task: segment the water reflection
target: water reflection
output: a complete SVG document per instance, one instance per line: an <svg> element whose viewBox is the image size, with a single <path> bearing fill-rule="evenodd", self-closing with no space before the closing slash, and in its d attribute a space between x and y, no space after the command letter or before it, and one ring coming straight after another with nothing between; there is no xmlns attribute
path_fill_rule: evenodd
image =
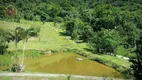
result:
<svg viewBox="0 0 142 80"><path fill-rule="evenodd" d="M47 56L45 55L37 59L32 59L28 59L27 69L28 71L43 72L61 74L76 74L80 75L97 76L104 76L113 77L117 77L121 78L122 77L119 72L118 72L115 70L111 68L94 61L91 61L83 57L76 54L70 53L68 54L70 55L69 57L67 53L64 53L60 54L56 54L52 56ZM60 59L54 61L54 60L51 59L55 59L56 56L56 60L58 57L65 56ZM78 58L82 58L84 60L75 60ZM40 60L41 58L41 62ZM37 60L37 63L36 61Z"/></svg>

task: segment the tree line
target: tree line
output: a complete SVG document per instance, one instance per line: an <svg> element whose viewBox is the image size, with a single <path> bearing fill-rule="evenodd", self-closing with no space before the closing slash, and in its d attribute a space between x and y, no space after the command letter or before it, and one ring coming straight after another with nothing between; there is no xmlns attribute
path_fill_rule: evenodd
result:
<svg viewBox="0 0 142 80"><path fill-rule="evenodd" d="M142 29L142 4L141 0L133 1L135 0L37 0L33 1L25 0L21 1L13 0L2 0L0 3L0 11L1 9L0 15L0 19L3 20L10 20L20 22L21 19L29 20L33 21L52 22L59 23L63 23L63 27L66 31L67 35L71 36L71 39L76 40L82 40L82 41L91 43L91 45L90 45L95 52L100 53L119 53L118 49L121 48L126 51L125 54L121 54L123 55L127 55L127 53L132 53L136 46L136 41L139 37L139 35ZM6 15L6 10L8 9L15 10L15 15L9 16Z"/></svg>

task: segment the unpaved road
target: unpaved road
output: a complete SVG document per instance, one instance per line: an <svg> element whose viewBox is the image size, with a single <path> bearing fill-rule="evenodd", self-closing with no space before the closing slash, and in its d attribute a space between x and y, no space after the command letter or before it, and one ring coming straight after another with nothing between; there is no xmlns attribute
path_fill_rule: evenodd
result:
<svg viewBox="0 0 142 80"><path fill-rule="evenodd" d="M68 74L51 74L45 73L47 74L43 73L20 73L6 72L0 72L0 77L3 76L11 76L18 77L16 76L25 77L59 77L59 76L63 77L67 77L70 75ZM124 80L124 79L110 78L102 77L88 76L75 75L71 75L71 77L79 78L83 78L87 80L89 79L90 80Z"/></svg>

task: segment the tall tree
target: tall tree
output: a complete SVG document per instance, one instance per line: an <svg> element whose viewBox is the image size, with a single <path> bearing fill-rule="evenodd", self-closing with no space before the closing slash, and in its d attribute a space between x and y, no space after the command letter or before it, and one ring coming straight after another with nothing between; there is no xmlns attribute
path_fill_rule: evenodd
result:
<svg viewBox="0 0 142 80"><path fill-rule="evenodd" d="M22 60L21 64L23 65L24 57L25 50L26 46L25 47L26 43L30 37L36 37L40 34L38 34L40 30L39 28L32 28L32 27L28 29L21 28L21 32L19 33L22 41L23 41L23 49L22 56Z"/></svg>
<svg viewBox="0 0 142 80"><path fill-rule="evenodd" d="M100 53L109 53L107 52L112 53L113 53L119 44L120 45L122 42L122 38L121 38L119 33L117 32L119 31L117 31L113 29L114 30L106 29L102 29L101 31L97 32L95 32L91 41L90 44L93 50L94 51Z"/></svg>
<svg viewBox="0 0 142 80"><path fill-rule="evenodd" d="M134 72L134 76L136 79L137 80L142 80L142 76L141 78L142 74L142 33L141 36L139 40L137 40L136 44L137 48L136 51L137 57L135 59L131 59L130 62L134 63L131 65L131 69L132 68Z"/></svg>
<svg viewBox="0 0 142 80"><path fill-rule="evenodd" d="M18 59L17 59L18 57L17 55L16 59L18 60L18 63L13 64L12 69L14 71L23 71L24 67L23 64L24 60L24 56L26 45L25 45L29 38L32 37L36 37L40 34L38 34L40 30L39 28L34 28L32 27L28 29L20 28L22 27L17 27L14 32L15 33L10 33L11 37L11 39L15 42L16 52L17 54L17 45L20 40L24 41L23 42L23 46L22 59L21 57L22 61L21 59L21 65Z"/></svg>
<svg viewBox="0 0 142 80"><path fill-rule="evenodd" d="M5 53L7 48L8 48L8 41L9 43L8 39L8 35L7 37L8 33L9 32L4 31L6 30L0 29L0 54L4 54Z"/></svg>

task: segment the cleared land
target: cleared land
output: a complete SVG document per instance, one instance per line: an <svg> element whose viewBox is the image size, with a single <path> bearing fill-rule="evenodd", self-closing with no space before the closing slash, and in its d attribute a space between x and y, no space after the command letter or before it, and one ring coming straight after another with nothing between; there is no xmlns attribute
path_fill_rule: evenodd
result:
<svg viewBox="0 0 142 80"><path fill-rule="evenodd" d="M74 41L70 40L70 37L69 36L65 36L60 33L63 33L64 32L60 27L61 24L56 24L58 25L54 26L54 23L50 22L44 24L44 26L41 22L25 21L21 21L21 23L9 22L4 21L0 21L0 28L2 28L8 30L13 30L17 27L21 27L25 28L32 27L40 27L41 31L40 32L40 37L36 38L30 38L29 40L26 44L26 48L27 50L29 49L44 50L42 51L47 50L52 50L63 51L67 49L78 49L83 51L86 52L85 48L89 48L88 47L86 43L75 43ZM130 65L130 63L126 60L114 57L115 56L101 55L93 54L89 52L87 52L94 56L101 59L109 61L118 65L123 65L121 66L129 67ZM12 41L9 45L9 50L15 50L15 49L14 45L15 46L13 42ZM18 49L22 49L23 48L23 44L24 43L20 42L18 44Z"/></svg>

